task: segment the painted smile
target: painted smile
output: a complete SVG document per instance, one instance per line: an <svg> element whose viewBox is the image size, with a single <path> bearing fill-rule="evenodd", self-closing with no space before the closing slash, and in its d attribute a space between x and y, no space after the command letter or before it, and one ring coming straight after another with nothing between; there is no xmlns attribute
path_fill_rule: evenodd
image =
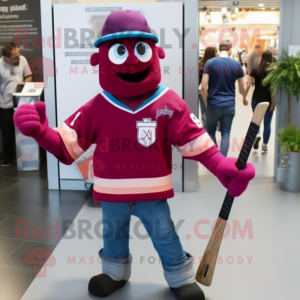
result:
<svg viewBox="0 0 300 300"><path fill-rule="evenodd" d="M118 76L124 81L132 83L140 82L144 80L147 76L149 72L149 68L144 71L137 73L132 73L134 74L128 73L124 73L126 74L121 73L117 73Z"/></svg>

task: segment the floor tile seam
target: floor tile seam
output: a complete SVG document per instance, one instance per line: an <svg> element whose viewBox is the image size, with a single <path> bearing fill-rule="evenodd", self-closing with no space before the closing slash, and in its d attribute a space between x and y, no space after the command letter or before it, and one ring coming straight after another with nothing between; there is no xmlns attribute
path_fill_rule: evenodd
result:
<svg viewBox="0 0 300 300"><path fill-rule="evenodd" d="M23 269L22 267L8 266L0 265L0 268L4 269L15 270L20 270L30 272L32 272L32 270L28 270L30 269L25 267Z"/></svg>
<svg viewBox="0 0 300 300"><path fill-rule="evenodd" d="M12 240L23 241L21 242L29 241L25 239L11 238L13 237L1 236L0 234L0 238Z"/></svg>
<svg viewBox="0 0 300 300"><path fill-rule="evenodd" d="M50 221L51 220L46 218L44 219L44 218L40 219L45 223L43 223L39 226L44 226L46 223ZM29 216L22 216L13 214L9 214L8 216L13 217L24 218ZM23 204L19 204L19 205L10 211L10 212L12 211L20 205L21 205ZM35 217L35 216L36 215L32 216Z"/></svg>
<svg viewBox="0 0 300 300"><path fill-rule="evenodd" d="M66 220L70 221L68 220L74 221L81 210L82 210L83 206L78 212L74 218L67 218L69 219L65 218L57 217L49 219L42 219L43 222L39 225L41 227L45 225L49 222L57 220L57 219L61 221L62 220ZM21 219L22 218L29 217L27 216L23 216L11 214L8 214L1 222L0 220L0 224L9 217L16 217ZM15 209L16 207L15 208L11 210L11 211ZM18 204L17 208L19 206Z"/></svg>
<svg viewBox="0 0 300 300"><path fill-rule="evenodd" d="M76 216L73 218L63 218L59 217L59 218L57 217L53 219L54 218L50 219L46 219L42 220L46 222L40 224L39 226L41 227L46 225L49 222L57 220L57 219L61 221L61 220L74 221L76 218L79 212L78 212ZM13 217L24 218L29 216L24 216L14 215L10 214L9 216Z"/></svg>
<svg viewBox="0 0 300 300"><path fill-rule="evenodd" d="M18 249L21 249L19 248L23 246L21 245L23 245L27 242L23 242L20 246L15 249L10 255L6 257L2 263L0 265L1 266L3 267L5 263ZM46 243L41 243L39 244L43 244L50 245L48 244L52 245L54 244ZM55 249L57 245L56 244L53 250ZM24 268L19 268L22 269Z"/></svg>
<svg viewBox="0 0 300 300"><path fill-rule="evenodd" d="M21 182L18 182L14 184L7 189L1 192L3 195L5 193L15 186ZM22 182L22 179L21 180Z"/></svg>
<svg viewBox="0 0 300 300"><path fill-rule="evenodd" d="M0 224L4 221L10 216L8 215L6 216L5 217L1 222L0 220Z"/></svg>
<svg viewBox="0 0 300 300"><path fill-rule="evenodd" d="M1 255L4 255L2 263L0 261L0 268L1 266L10 255L10 253L4 253Z"/></svg>
<svg viewBox="0 0 300 300"><path fill-rule="evenodd" d="M5 258L6 259L2 262L1 266L2 265L7 261L7 258L8 260L10 256L11 257L21 246L25 244L25 242L24 242L20 244L9 256Z"/></svg>
<svg viewBox="0 0 300 300"><path fill-rule="evenodd" d="M9 216L11 211L12 211L21 205L22 204L17 204L14 208L8 211L7 214Z"/></svg>
<svg viewBox="0 0 300 300"><path fill-rule="evenodd" d="M57 244L48 242L46 242L39 240L26 240L25 242L40 243L40 244L53 245L56 247L58 244L57 242ZM59 242L61 240L60 238Z"/></svg>
<svg viewBox="0 0 300 300"><path fill-rule="evenodd" d="M31 239L22 239L14 238L5 236L1 236L0 234L0 240L1 238L4 239L13 240L25 242L33 242L47 244L57 245L57 244L53 242L54 243L48 242L44 242L43 240ZM63 237L62 237L58 240L60 241ZM56 240L55 238L54 240Z"/></svg>
<svg viewBox="0 0 300 300"><path fill-rule="evenodd" d="M3 269L4 270L5 269L16 270L20 270L28 272L32 273L31 272L33 271L23 268L25 269L21 268L11 267L5 266L1 266L0 264L0 270Z"/></svg>

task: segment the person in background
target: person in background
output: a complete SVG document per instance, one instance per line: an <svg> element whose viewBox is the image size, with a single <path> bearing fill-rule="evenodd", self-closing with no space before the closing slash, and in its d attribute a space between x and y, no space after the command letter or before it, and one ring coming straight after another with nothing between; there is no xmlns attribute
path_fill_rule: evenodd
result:
<svg viewBox="0 0 300 300"><path fill-rule="evenodd" d="M260 63L262 54L262 48L260 44L256 44L254 47L253 51L251 51L247 57L247 73L248 77L247 78L247 82L252 80L249 78L250 74L253 69L257 69Z"/></svg>
<svg viewBox="0 0 300 300"><path fill-rule="evenodd" d="M263 154L267 153L268 149L267 147L269 140L271 132L271 123L276 104L276 100L275 96L271 96L270 85L266 86L262 85L263 80L267 77L268 73L268 68L269 64L273 62L273 57L272 52L267 50L263 52L262 58L260 63L257 69L253 69L250 74L250 80L248 81L244 101L246 101L246 97L251 87L253 81L255 81L255 87L254 92L252 98L252 106L253 112L257 105L262 102L269 102L270 104L269 108L264 118L264 126L263 139L262 152ZM259 147L259 143L262 138L258 135L255 140L253 148L257 150Z"/></svg>
<svg viewBox="0 0 300 300"><path fill-rule="evenodd" d="M216 57L218 52L216 47L207 47L205 51L202 59L200 60L199 65L199 87L201 84L203 75L204 67L205 63L210 59ZM203 100L203 98L200 90L199 94L200 106L201 110L201 114L202 124L205 129L206 127L206 106Z"/></svg>
<svg viewBox="0 0 300 300"><path fill-rule="evenodd" d="M2 57L0 60L0 124L3 140L3 160L0 166L9 166L13 160L14 152L14 133L13 112L14 114L12 95L14 91L19 83L32 81L32 74L25 57L21 55L19 50L14 43L9 43L2 46Z"/></svg>
<svg viewBox="0 0 300 300"><path fill-rule="evenodd" d="M240 50L242 51L238 51L238 55L239 63L240 61L242 68L243 66L247 67L247 54L248 54L246 49L246 45L243 49Z"/></svg>
<svg viewBox="0 0 300 300"><path fill-rule="evenodd" d="M248 104L244 98L245 92L244 72L240 63L230 58L232 45L230 41L223 41L219 47L220 53L219 57L214 58L207 61L204 68L204 72L202 80L201 89L204 102L207 107L206 113L207 121L207 132L215 143L217 145L216 136L215 138L217 122L220 121L222 141L221 142L220 152L226 157L229 149L229 145L230 135L233 119L235 115L235 83L238 79L239 91L242 95L244 100L244 105Z"/></svg>

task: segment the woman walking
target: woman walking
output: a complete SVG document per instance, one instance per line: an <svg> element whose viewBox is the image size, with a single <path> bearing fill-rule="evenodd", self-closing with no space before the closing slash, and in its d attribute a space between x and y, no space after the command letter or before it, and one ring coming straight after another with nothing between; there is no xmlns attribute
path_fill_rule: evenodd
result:
<svg viewBox="0 0 300 300"><path fill-rule="evenodd" d="M205 63L210 59L216 57L218 52L216 47L207 47L205 51L202 59L200 60L199 65L199 87L200 87L202 80L204 69ZM203 99L201 92L200 90L199 93L199 98L200 102L201 116L202 124L203 128L206 128L206 106Z"/></svg>
<svg viewBox="0 0 300 300"><path fill-rule="evenodd" d="M250 79L247 83L247 87L245 97L245 99L251 87L252 82L255 81L255 88L253 93L252 102L252 106L253 112L257 105L262 102L269 102L270 104L269 108L264 118L264 127L263 138L262 153L265 154L269 151L267 147L269 140L271 132L271 123L276 104L275 96L272 96L270 90L270 85L266 86L262 85L263 80L267 77L268 73L267 69L269 64L273 62L273 57L272 52L267 50L263 52L262 58L260 64L257 68L252 69L250 75ZM254 146L253 146L256 151L259 147L259 143L262 138L258 135L255 140Z"/></svg>

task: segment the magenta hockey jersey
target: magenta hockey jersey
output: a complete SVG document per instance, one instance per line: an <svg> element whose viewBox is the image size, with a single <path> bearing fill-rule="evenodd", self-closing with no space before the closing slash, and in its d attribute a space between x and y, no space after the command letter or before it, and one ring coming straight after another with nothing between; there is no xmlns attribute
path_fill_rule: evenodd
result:
<svg viewBox="0 0 300 300"><path fill-rule="evenodd" d="M78 110L71 116L57 129L71 157L75 160L85 152L92 144L96 144L93 161L94 173L94 199L98 200L118 202L128 202L158 200L174 197L171 175L172 169L172 151L179 151L186 158L199 160L199 157L204 159L218 151L214 144L194 114L190 111L185 102L172 90L164 86L160 86L156 93L143 103L134 111L119 101L108 92L103 91Z"/></svg>

